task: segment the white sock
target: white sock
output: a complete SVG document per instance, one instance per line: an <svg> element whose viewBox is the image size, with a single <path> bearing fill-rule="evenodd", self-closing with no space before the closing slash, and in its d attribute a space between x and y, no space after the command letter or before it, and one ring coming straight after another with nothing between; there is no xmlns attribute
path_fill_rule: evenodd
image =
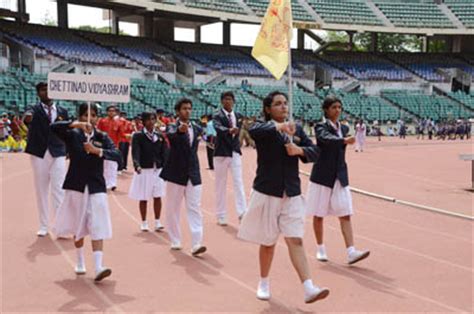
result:
<svg viewBox="0 0 474 314"><path fill-rule="evenodd" d="M155 224L160 224L160 219L155 219Z"/></svg>
<svg viewBox="0 0 474 314"><path fill-rule="evenodd" d="M323 244L317 246L318 248L318 252L321 253L325 253L326 251L325 245Z"/></svg>
<svg viewBox="0 0 474 314"><path fill-rule="evenodd" d="M351 246L347 248L347 253L349 256L355 252L356 250L354 246Z"/></svg>
<svg viewBox="0 0 474 314"><path fill-rule="evenodd" d="M315 289L314 285L311 279L308 279L303 282L304 289L306 294L312 293Z"/></svg>
<svg viewBox="0 0 474 314"><path fill-rule="evenodd" d="M260 280L259 285L262 287L268 287L269 285L269 277L264 277L266 278L261 277Z"/></svg>
<svg viewBox="0 0 474 314"><path fill-rule="evenodd" d="M84 257L84 248L82 247L76 249L77 259L77 265L80 266L84 266L85 262Z"/></svg>
<svg viewBox="0 0 474 314"><path fill-rule="evenodd" d="M94 251L93 253L95 264L96 273L102 269L102 265L103 253L102 251Z"/></svg>

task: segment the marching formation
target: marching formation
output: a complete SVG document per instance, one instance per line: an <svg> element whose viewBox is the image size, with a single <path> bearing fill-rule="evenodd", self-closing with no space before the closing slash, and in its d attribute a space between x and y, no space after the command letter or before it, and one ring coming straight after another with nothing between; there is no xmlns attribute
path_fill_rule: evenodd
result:
<svg viewBox="0 0 474 314"><path fill-rule="evenodd" d="M355 249L351 218L354 213L345 158L346 147L355 143L357 138L349 135L349 128L338 121L343 107L341 100L331 96L326 98L321 106L326 120L315 125L316 144L310 139L301 126L290 120L287 94L277 91L267 94L262 103L262 119L246 127L249 139L257 152L257 169L248 204L242 177L242 152L239 138L246 122L243 116L234 110L235 96L231 91L221 94L221 106L208 121L206 130L191 120L193 105L191 99L181 98L174 107L176 120L169 120L152 112L144 112L139 121L129 122L113 105L106 107L107 117L99 119L97 105L80 104L77 119L71 119L66 111L48 98L46 83L38 83L37 88L39 103L29 108L28 113L32 116L25 152L31 155L39 219L38 236L44 237L52 230L57 237L73 237L77 253L76 274L85 274L84 239L90 236L95 264L95 281L99 282L112 274L112 269L103 265L104 240L112 239L112 227L106 191L117 189L117 174L127 169L130 145L134 173L128 196L137 201L141 220L140 231L148 232L147 212L148 202L152 200L154 213L153 231L168 233L172 250L183 249L180 222L181 208L184 202L191 239L191 254L199 257L209 249L205 245L201 206L202 184L198 152L200 140L206 137L209 168L215 171L215 212L217 225L227 226L229 212L226 195L227 176L231 173L235 199L235 211L240 223L237 238L259 245L259 279L256 298L263 300L271 299L270 271L277 241L282 234L288 247L289 256L303 286L305 303L310 303L326 298L330 289L314 284L303 245L305 218L311 215L317 244L315 253L319 261L326 262L329 258L324 244L323 229L324 218L331 216L338 217L346 247L348 264L354 264L368 257L369 251ZM302 195L299 161L313 165L306 197ZM358 128L358 133L366 132L362 120ZM358 149L363 150L363 140ZM52 208L54 219L49 214ZM162 209L163 198L166 202Z"/></svg>

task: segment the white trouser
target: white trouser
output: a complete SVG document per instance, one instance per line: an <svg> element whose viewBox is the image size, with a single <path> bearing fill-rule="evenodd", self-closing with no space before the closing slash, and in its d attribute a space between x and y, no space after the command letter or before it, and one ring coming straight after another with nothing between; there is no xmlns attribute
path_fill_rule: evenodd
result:
<svg viewBox="0 0 474 314"><path fill-rule="evenodd" d="M233 152L233 157L214 157L215 181L216 187L215 191L216 195L216 214L218 218L222 218L226 216L228 210L226 201L227 181L227 176L229 168L231 169L233 180L234 191L236 211L239 217L246 212L247 208L246 203L246 199L242 177L242 163L240 154Z"/></svg>
<svg viewBox="0 0 474 314"><path fill-rule="evenodd" d="M104 176L106 184L106 188L109 189L117 186L118 167L118 163L114 161L109 160L105 160L104 163Z"/></svg>
<svg viewBox="0 0 474 314"><path fill-rule="evenodd" d="M166 189L166 214L168 234L172 243L181 243L180 215L180 211L183 198L185 199L185 206L186 206L188 222L192 237L192 247L198 244L202 244L203 232L203 220L200 205L201 207L201 199L202 185L193 186L189 180L187 186L179 185L171 182L167 182Z"/></svg>
<svg viewBox="0 0 474 314"><path fill-rule="evenodd" d="M64 198L64 190L61 188L64 182L66 171L66 164L65 157L60 157L54 158L47 149L43 159L36 156L30 156L31 163L33 170L36 194L37 205L39 213L39 217L40 227L48 228L49 224L49 213L50 209L48 196L51 191L52 207L54 211L53 218L56 214L56 212Z"/></svg>

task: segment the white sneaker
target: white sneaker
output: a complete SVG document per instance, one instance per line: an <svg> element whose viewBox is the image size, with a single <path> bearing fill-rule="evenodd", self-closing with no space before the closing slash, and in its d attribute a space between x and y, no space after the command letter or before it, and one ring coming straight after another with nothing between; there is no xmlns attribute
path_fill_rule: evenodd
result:
<svg viewBox="0 0 474 314"><path fill-rule="evenodd" d="M323 287L321 288L317 286L314 286L314 290L313 290L309 293L305 293L304 301L308 304L308 303L312 303L325 298L329 295L330 292L328 288Z"/></svg>
<svg viewBox="0 0 474 314"><path fill-rule="evenodd" d="M226 217L219 217L218 220L218 225L223 226L227 226L228 222L227 224L227 220Z"/></svg>
<svg viewBox="0 0 474 314"><path fill-rule="evenodd" d="M202 254L207 251L207 248L204 246L200 244L194 245L191 251L192 255L196 257L197 256L201 254Z"/></svg>
<svg viewBox="0 0 474 314"><path fill-rule="evenodd" d="M96 271L96 275L94 281L97 282L98 282L104 279L105 278L110 276L112 272L111 269L104 267L103 266L100 270Z"/></svg>
<svg viewBox="0 0 474 314"><path fill-rule="evenodd" d="M160 231L164 229L164 227L161 223L160 221L155 221L155 231Z"/></svg>
<svg viewBox="0 0 474 314"><path fill-rule="evenodd" d="M39 237L43 237L47 235L48 235L48 228L46 227L40 227L39 231L37 232L37 236Z"/></svg>
<svg viewBox="0 0 474 314"><path fill-rule="evenodd" d="M85 265L79 265L79 264L75 266L75 272L77 275L81 275L86 274L86 270Z"/></svg>
<svg viewBox="0 0 474 314"><path fill-rule="evenodd" d="M143 221L140 226L140 230L143 232L148 232L149 230L148 223L147 221Z"/></svg>
<svg viewBox="0 0 474 314"><path fill-rule="evenodd" d="M370 251L361 251L355 250L355 251L348 255L348 264L351 265L356 263L366 258L370 255Z"/></svg>
<svg viewBox="0 0 474 314"><path fill-rule="evenodd" d="M326 262L328 261L328 257L326 251L324 250L317 249L316 256L317 260L321 262Z"/></svg>
<svg viewBox="0 0 474 314"><path fill-rule="evenodd" d="M265 301L270 300L271 296L270 289L270 284L262 284L260 281L258 286L257 293L257 299Z"/></svg>
<svg viewBox="0 0 474 314"><path fill-rule="evenodd" d="M171 246L171 250L181 250L182 248L181 243L177 242L176 243L172 243Z"/></svg>

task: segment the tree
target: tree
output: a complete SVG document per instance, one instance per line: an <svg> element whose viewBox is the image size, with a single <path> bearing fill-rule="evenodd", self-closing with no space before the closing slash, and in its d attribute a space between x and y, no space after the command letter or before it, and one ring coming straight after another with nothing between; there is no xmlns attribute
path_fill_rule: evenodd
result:
<svg viewBox="0 0 474 314"><path fill-rule="evenodd" d="M101 33L111 34L112 33L112 29L110 26L98 27L87 25L81 25L81 26L74 28L76 29L84 31L96 32ZM126 35L126 33L124 31L120 30L119 34L122 35Z"/></svg>
<svg viewBox="0 0 474 314"><path fill-rule="evenodd" d="M398 34L382 33L378 33L378 41L377 52L411 52L420 51L421 43L421 39L416 35ZM371 33L357 33L354 37L354 45L358 51L369 51L371 46L372 37Z"/></svg>
<svg viewBox="0 0 474 314"><path fill-rule="evenodd" d="M46 12L42 19L41 18L41 23L42 25L51 26L57 26L57 20L52 17L49 13L50 12Z"/></svg>

